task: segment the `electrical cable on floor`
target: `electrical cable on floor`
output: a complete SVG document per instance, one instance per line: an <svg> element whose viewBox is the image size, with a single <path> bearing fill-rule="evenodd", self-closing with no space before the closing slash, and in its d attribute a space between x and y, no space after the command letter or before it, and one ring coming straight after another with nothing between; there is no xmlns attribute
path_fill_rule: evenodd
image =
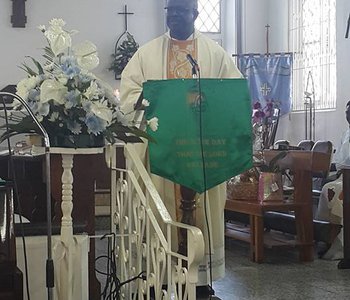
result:
<svg viewBox="0 0 350 300"><path fill-rule="evenodd" d="M13 183L14 195L15 193L17 207L19 216L21 232L22 232L22 237L21 235L23 245L24 265L25 273L26 291L27 295L27 299L30 300L29 285L28 266L27 255L25 237L22 216L22 210L19 198L16 176L12 154L11 145L9 136L7 136L7 144L9 155L10 171L12 175ZM3 97L1 97L2 102L5 116L4 117L6 125L6 131L9 132L9 125L8 118L7 109L5 101Z"/></svg>
<svg viewBox="0 0 350 300"><path fill-rule="evenodd" d="M100 274L106 276L106 281L105 285L101 294L101 299L106 300L110 300L114 299L119 300L120 298L120 291L122 286L138 279L144 279L143 275L146 273L143 271L138 275L127 280L121 283L117 275L117 269L116 258L114 250L116 249L116 240L115 233L109 233L102 236L101 239L108 238L107 249L107 255L101 255L95 258L95 265L98 260L103 259L107 259L107 264L105 272L99 270L95 267L95 271ZM110 241L110 237L112 237L112 244Z"/></svg>

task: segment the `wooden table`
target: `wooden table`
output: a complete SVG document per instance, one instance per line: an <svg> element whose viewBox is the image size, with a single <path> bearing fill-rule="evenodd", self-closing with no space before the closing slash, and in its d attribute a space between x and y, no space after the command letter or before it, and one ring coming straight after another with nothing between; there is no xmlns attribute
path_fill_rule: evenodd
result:
<svg viewBox="0 0 350 300"><path fill-rule="evenodd" d="M300 261L304 262L313 261L314 257L313 244L313 223L312 200L312 172L326 171L329 168L330 158L329 154L308 151L294 150L290 150L285 157L279 161L280 168L289 169L293 170L294 178L294 203L278 202L261 203L257 201L251 201L235 199L233 200L227 200L225 209L250 215L251 237L250 239L251 247L252 260L259 263L263 261L264 234L263 215L264 211L295 211L296 226L297 232L297 244L300 248L299 257ZM272 150L264 150L264 158L267 163L281 151Z"/></svg>
<svg viewBox="0 0 350 300"><path fill-rule="evenodd" d="M250 251L252 261L259 263L263 262L264 256L264 224L263 220L264 212L269 211L297 211L301 206L295 203L279 202L262 203L245 200L228 200L225 209L241 213L248 214L250 223L250 242L251 246ZM302 250L303 246L307 246L308 242L302 242L303 236L298 234L300 242L298 244ZM227 235L235 238L242 239L237 235L232 233ZM299 232L305 232L305 226L301 222L302 230Z"/></svg>

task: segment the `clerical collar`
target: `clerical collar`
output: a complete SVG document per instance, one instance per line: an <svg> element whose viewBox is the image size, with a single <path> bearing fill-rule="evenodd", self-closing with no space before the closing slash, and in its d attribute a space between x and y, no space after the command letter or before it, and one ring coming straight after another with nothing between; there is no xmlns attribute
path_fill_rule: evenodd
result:
<svg viewBox="0 0 350 300"><path fill-rule="evenodd" d="M199 33L195 28L194 32L185 40L193 40L197 38ZM170 36L170 31L168 30L165 34L166 36L172 40L178 41L182 41L177 39L176 39Z"/></svg>

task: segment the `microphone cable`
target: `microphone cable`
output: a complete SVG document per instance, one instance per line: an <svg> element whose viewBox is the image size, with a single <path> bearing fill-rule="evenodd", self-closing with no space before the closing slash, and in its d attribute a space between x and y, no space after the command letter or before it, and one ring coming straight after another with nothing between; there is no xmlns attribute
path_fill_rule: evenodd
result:
<svg viewBox="0 0 350 300"><path fill-rule="evenodd" d="M205 220L207 229L208 239L209 261L209 281L210 295L214 295L215 293L212 287L213 278L212 273L212 256L211 237L211 233L209 225L207 206L208 202L207 197L207 176L206 172L204 152L203 137L203 116L202 95L201 78L200 69L196 61L194 61L196 64L196 70L198 74L197 81L198 85L199 99L199 129L200 147L202 166L203 175L204 191L203 199L204 205ZM195 68L193 65L193 69Z"/></svg>
<svg viewBox="0 0 350 300"><path fill-rule="evenodd" d="M22 211L21 204L19 198L18 188L17 183L16 174L11 148L10 136L9 135L6 137L9 156L9 170L12 174L14 194L15 194L17 207L18 209L20 224L20 226L22 234L21 238L22 238L23 247L24 265L26 289L27 299L30 300L29 286L28 263L27 256L26 245L22 215ZM6 132L9 133L9 123L7 109L5 101L3 95L1 98L4 110L4 116L6 127Z"/></svg>
<svg viewBox="0 0 350 300"><path fill-rule="evenodd" d="M139 279L145 280L145 271L140 272L139 274L131 278L121 282L117 275L117 266L115 248L116 250L116 234L112 232L111 233L107 233L102 236L100 240L107 238L107 255L101 255L95 258L95 263L102 259L107 259L106 271L100 271L95 265L95 271L99 274L106 276L106 280L105 285L101 294L101 299L106 300L120 300L121 296L121 289L123 285L130 283ZM112 242L110 242L110 238L112 238Z"/></svg>

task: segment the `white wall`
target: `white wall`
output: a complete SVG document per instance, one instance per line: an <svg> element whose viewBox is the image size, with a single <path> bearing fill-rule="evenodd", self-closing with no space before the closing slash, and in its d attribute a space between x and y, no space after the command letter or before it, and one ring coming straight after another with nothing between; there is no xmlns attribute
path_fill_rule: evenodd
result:
<svg viewBox="0 0 350 300"><path fill-rule="evenodd" d="M93 72L114 86L120 83L114 79L114 73L107 70L111 62L111 55L114 51L114 46L119 36L124 30L124 17L118 13L124 11L124 5L128 4L128 10L134 13L128 20L128 30L140 45L164 32L164 2L160 0L129 0L125 1L115 0L34 0L26 1L26 9L27 23L25 28L13 28L10 21L12 13L12 1L4 0L0 2L0 43L1 47L0 66L0 89L9 84L15 84L27 75L17 67L23 62L26 55L33 56L40 61L42 52L40 48L47 46L42 33L37 29L38 25L47 25L52 18L61 18L65 20L67 29L75 29L80 32L73 37L73 43L88 40L97 45L100 61L100 65Z"/></svg>
<svg viewBox="0 0 350 300"><path fill-rule="evenodd" d="M288 0L245 0L244 3L245 10L243 15L245 20L243 33L245 34L243 51L246 53L253 52L260 52L264 53L266 50L266 24L270 24L270 52L285 52L289 51L288 44ZM316 128L315 139L319 140L323 139L332 141L335 146L339 143L340 137L347 125L345 118L345 105L350 98L350 88L348 70L350 70L350 39L344 39L347 18L350 12L350 1L346 0L337 0L337 26L336 30L337 34L337 109L330 111L316 113ZM304 138L304 113L292 113L283 117L282 116L277 134L277 139L289 139L293 145Z"/></svg>
<svg viewBox="0 0 350 300"><path fill-rule="evenodd" d="M346 0L337 0L337 26L336 30L337 34L337 43L336 47L337 55L337 106L335 110L324 112L317 112L315 119L315 140L331 140L333 144L337 148L342 133L347 129L347 123L345 117L345 105L348 100L350 100L350 88L348 71L350 67L350 39L345 39L346 22L350 11L350 1ZM305 133L304 120L304 113L292 113L291 115L283 118L281 124L277 137L286 138L295 143L304 138Z"/></svg>
<svg viewBox="0 0 350 300"><path fill-rule="evenodd" d="M124 17L117 14L124 9L124 4L128 4L128 10L136 14L129 17L129 32L133 34L137 42L141 44L161 34L165 30L163 9L165 0L130 0L126 1L110 0L32 0L26 2L26 13L28 20L26 28L11 28L10 17L12 13L12 1L0 1L0 39L1 43L0 70L0 89L9 84L15 84L26 75L17 67L23 62L25 54L40 58L42 53L40 49L45 45L45 41L37 26L41 24L47 24L52 17L60 17L67 21L67 29L77 29L80 33L74 37L73 42L89 39L98 46L100 65L95 71L96 74L114 86L118 86L119 82L114 80L114 74L108 71L115 42L124 29ZM283 52L288 51L288 0L243 0L243 52L266 52L266 24L270 24L269 47L270 52ZM337 0L337 110L316 114L316 139L327 139L337 144L342 131L346 128L346 122L344 116L344 107L350 96L349 72L350 68L350 39L344 39L346 22L350 9L350 0ZM277 138L289 139L293 144L304 138L304 117L302 113L293 113L282 118L277 134ZM228 18L224 24L227 37L226 44L230 52L234 52L234 31L228 29L233 22L234 12L234 0L226 0L226 11Z"/></svg>

